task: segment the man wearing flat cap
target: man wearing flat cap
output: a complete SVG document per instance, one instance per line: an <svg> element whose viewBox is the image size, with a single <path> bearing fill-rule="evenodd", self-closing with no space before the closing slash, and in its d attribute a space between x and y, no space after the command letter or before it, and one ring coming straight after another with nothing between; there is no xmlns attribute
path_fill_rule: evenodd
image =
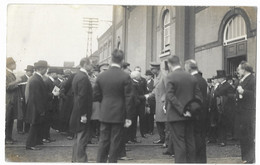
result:
<svg viewBox="0 0 260 165"><path fill-rule="evenodd" d="M25 123L24 121L26 110L25 93L25 89L28 79L32 76L34 71L34 67L31 65L27 65L27 68L25 69L26 73L21 77L21 81L18 85L19 89L18 95L18 111L17 126L17 130L18 134L21 134L28 133L30 125L29 123Z"/></svg>
<svg viewBox="0 0 260 165"><path fill-rule="evenodd" d="M151 67L151 71L154 75L154 88L152 92L146 95L146 99L150 99L153 97L154 97L156 102L155 113L155 118L158 131L159 135L159 139L153 142L155 144L163 144L165 141L165 124L167 120L165 110L164 112L163 108L165 104L166 84L166 77L162 72L160 69L160 64L155 62L152 62L150 63Z"/></svg>
<svg viewBox="0 0 260 165"><path fill-rule="evenodd" d="M12 144L16 141L12 139L12 134L14 119L18 118L17 117L17 107L18 89L18 84L20 83L21 79L22 78L16 78L16 77L13 72L16 68L16 63L11 56L6 59L6 110L5 129L5 143L8 144Z"/></svg>
<svg viewBox="0 0 260 165"><path fill-rule="evenodd" d="M41 149L36 146L39 145L44 144L42 143L43 135L42 137L43 123L44 121L47 108L47 103L48 95L46 87L43 80L43 76L47 71L48 63L45 61L40 60L34 64L35 71L34 75L30 78L27 84L28 84L28 98L27 103L26 118L26 122L30 123L31 125L28 137L26 143L26 149L31 150L37 150Z"/></svg>

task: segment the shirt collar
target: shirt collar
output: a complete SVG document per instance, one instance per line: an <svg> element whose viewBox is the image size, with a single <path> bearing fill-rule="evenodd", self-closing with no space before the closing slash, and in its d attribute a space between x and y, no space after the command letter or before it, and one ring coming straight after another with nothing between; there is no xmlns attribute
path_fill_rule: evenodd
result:
<svg viewBox="0 0 260 165"><path fill-rule="evenodd" d="M197 69L196 71L191 72L191 75L199 74L198 73Z"/></svg>
<svg viewBox="0 0 260 165"><path fill-rule="evenodd" d="M64 80L59 78L57 79L61 82Z"/></svg>
<svg viewBox="0 0 260 165"><path fill-rule="evenodd" d="M223 84L227 81L225 80L220 83Z"/></svg>
<svg viewBox="0 0 260 165"><path fill-rule="evenodd" d="M49 78L50 78L53 83L54 81L54 80L50 75Z"/></svg>
<svg viewBox="0 0 260 165"><path fill-rule="evenodd" d="M28 80L29 78L29 77L26 73L25 75L27 78Z"/></svg>
<svg viewBox="0 0 260 165"><path fill-rule="evenodd" d="M172 72L173 72L178 69L182 67L178 65L179 66L175 66L172 70Z"/></svg>
<svg viewBox="0 0 260 165"><path fill-rule="evenodd" d="M139 82L139 81L135 79L132 80L137 83Z"/></svg>
<svg viewBox="0 0 260 165"><path fill-rule="evenodd" d="M242 77L240 81L241 82L242 82L252 73L248 73Z"/></svg>
<svg viewBox="0 0 260 165"><path fill-rule="evenodd" d="M118 64L113 63L112 62L111 67L116 67L120 68L122 67Z"/></svg>
<svg viewBox="0 0 260 165"><path fill-rule="evenodd" d="M42 78L44 76L42 75L38 72L36 72L34 73L38 75Z"/></svg>
<svg viewBox="0 0 260 165"><path fill-rule="evenodd" d="M85 70L87 69L81 68L80 67L80 71L81 71L87 74L88 75L87 71Z"/></svg>
<svg viewBox="0 0 260 165"><path fill-rule="evenodd" d="M14 72L8 68L6 68L6 70L12 73Z"/></svg>

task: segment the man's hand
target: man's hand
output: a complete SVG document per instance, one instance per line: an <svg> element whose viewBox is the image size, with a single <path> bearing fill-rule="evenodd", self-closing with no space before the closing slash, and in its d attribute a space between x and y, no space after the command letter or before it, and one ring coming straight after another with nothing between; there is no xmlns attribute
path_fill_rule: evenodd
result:
<svg viewBox="0 0 260 165"><path fill-rule="evenodd" d="M87 119L86 115L82 115L84 116L81 116L81 118L80 122L85 124L86 122L87 124Z"/></svg>
<svg viewBox="0 0 260 165"><path fill-rule="evenodd" d="M188 111L186 111L183 115L186 117L191 117L191 113Z"/></svg>
<svg viewBox="0 0 260 165"><path fill-rule="evenodd" d="M145 94L147 95L144 95L146 99L146 101L149 97L149 94Z"/></svg>
<svg viewBox="0 0 260 165"><path fill-rule="evenodd" d="M124 124L124 128L125 127L127 128L131 126L132 122L131 120L127 119L126 119Z"/></svg>
<svg viewBox="0 0 260 165"><path fill-rule="evenodd" d="M21 77L17 77L15 81L16 83L20 83L22 81Z"/></svg>
<svg viewBox="0 0 260 165"><path fill-rule="evenodd" d="M239 94L243 94L244 93L244 89L240 86L239 87L238 85L237 90Z"/></svg>
<svg viewBox="0 0 260 165"><path fill-rule="evenodd" d="M167 111L166 112L166 108L164 104L163 109L165 115Z"/></svg>

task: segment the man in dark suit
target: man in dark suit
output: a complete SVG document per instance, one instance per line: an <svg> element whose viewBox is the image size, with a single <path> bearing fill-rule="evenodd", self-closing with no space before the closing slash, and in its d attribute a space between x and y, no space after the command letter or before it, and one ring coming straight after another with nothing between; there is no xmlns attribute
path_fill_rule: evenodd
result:
<svg viewBox="0 0 260 165"><path fill-rule="evenodd" d="M195 99L201 100L201 95L196 78L181 69L179 58L178 56L171 56L168 58L168 62L170 69L171 73L167 77L166 107L167 113L167 120L169 123L170 131L174 146L175 156L175 163L195 163L195 154L196 156L194 133L194 121L192 117L195 113L197 109L193 110L186 111L185 108L189 102ZM191 111L195 111L194 113Z"/></svg>
<svg viewBox="0 0 260 165"><path fill-rule="evenodd" d="M219 145L222 147L226 146L227 134L228 122L229 116L228 116L230 109L232 106L232 100L231 98L234 94L233 93L234 90L232 86L226 81L226 74L224 70L217 70L217 77L219 84L215 91L214 92L214 96L215 98L218 115L218 120L217 125L218 131Z"/></svg>
<svg viewBox="0 0 260 165"><path fill-rule="evenodd" d="M57 113L58 109L59 102L58 95L59 97L59 92L55 93L53 92L54 88L57 88L57 85L55 85L55 81L57 78L57 69L52 67L50 67L48 71L48 78L45 79L44 82L45 83L48 95L47 112L46 110L45 118L46 116L45 120L43 132L43 142L45 143L49 143L55 141L55 139L52 139L50 136L50 131L51 125L53 128L54 118L54 114Z"/></svg>
<svg viewBox="0 0 260 165"><path fill-rule="evenodd" d="M195 77L197 80L199 88L202 94L203 99L202 106L200 112L197 117L195 121L194 132L195 136L196 156L196 163L205 163L207 162L206 153L206 133L207 125L206 121L208 116L207 105L207 83L205 79L199 73L197 63L195 60L191 59L186 61L185 62L185 70Z"/></svg>
<svg viewBox="0 0 260 165"><path fill-rule="evenodd" d="M87 162L88 160L86 152L86 149L89 137L89 127L91 118L92 110L92 88L88 75L88 71L92 70L92 66L89 58L83 58L80 62L80 69L76 75L75 75L73 80L72 83L72 88L74 96L74 102L70 120L70 131L74 133L75 133L76 138L73 146L72 161L73 162Z"/></svg>
<svg viewBox="0 0 260 165"><path fill-rule="evenodd" d="M148 93L147 88L147 84L146 79L141 76L141 67L137 66L134 69L134 71L136 71L140 73L140 77L138 81L138 95L142 97L144 99L139 99L140 102L138 106L136 107L137 109L138 114L139 118L140 131L141 137L145 138L147 137L146 135L148 132L148 116L146 112L145 111L145 100L146 102L144 95ZM135 133L136 135L136 130Z"/></svg>
<svg viewBox="0 0 260 165"><path fill-rule="evenodd" d="M100 134L99 147L97 157L97 162L107 162L107 158L110 163L116 163L119 155L118 154L120 148L123 133L123 127L129 127L131 124L131 117L132 117L130 113L131 107L132 94L131 89L131 79L128 74L121 70L121 66L124 56L123 51L117 49L112 52L112 63L110 68L106 71L100 74L97 78L96 83L94 89L94 101L101 101L100 116L100 123L101 121L100 130Z"/></svg>
<svg viewBox="0 0 260 165"><path fill-rule="evenodd" d="M29 123L25 123L24 121L26 110L25 94L25 90L26 84L29 78L30 77L32 76L34 71L34 67L31 65L27 65L27 68L25 69L26 73L21 77L21 81L18 85L19 89L18 98L18 111L17 126L17 130L18 134L21 134L28 133L30 125Z"/></svg>
<svg viewBox="0 0 260 165"><path fill-rule="evenodd" d="M237 94L238 112L240 127L239 125L240 133L240 138L241 152L243 163L254 163L255 161L255 131L256 99L256 79L254 75L252 74L253 70L251 66L250 66L248 62L242 61L238 67L238 73L240 77L242 77L239 82L239 84L237 88Z"/></svg>
<svg viewBox="0 0 260 165"><path fill-rule="evenodd" d="M30 78L28 84L26 84L29 85L28 97L26 115L26 122L30 123L31 125L28 137L26 143L26 149L33 150L38 150L41 149L35 146L38 145L42 144L42 138L43 140L42 134L43 124L47 107L47 101L48 97L47 90L42 77L47 71L47 62L45 61L39 61L34 64L35 71L34 75Z"/></svg>
<svg viewBox="0 0 260 165"><path fill-rule="evenodd" d="M148 117L148 133L152 135L154 130L154 123L155 107L155 97L151 97L146 100L146 105L149 110ZM151 93L153 91L154 87L153 73L149 70L147 70L145 74L146 75L147 89L148 93Z"/></svg>
<svg viewBox="0 0 260 165"><path fill-rule="evenodd" d="M18 118L17 117L17 107L18 89L18 84L20 83L21 79L22 78L16 78L16 77L13 72L16 68L16 63L11 56L6 59L6 109L5 128L5 143L8 144L12 144L16 141L12 139L12 134L14 119Z"/></svg>

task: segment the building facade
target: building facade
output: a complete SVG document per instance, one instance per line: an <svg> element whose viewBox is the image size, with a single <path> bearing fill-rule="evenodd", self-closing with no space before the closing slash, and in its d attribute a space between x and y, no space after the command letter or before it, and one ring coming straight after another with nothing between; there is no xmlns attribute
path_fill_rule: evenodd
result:
<svg viewBox="0 0 260 165"><path fill-rule="evenodd" d="M176 55L180 57L182 63L186 60L191 58L196 60L203 75L206 79L216 74L216 70L223 69L229 74L234 74L236 68L241 60L247 60L256 70L256 55L257 45L256 41L257 17L257 7L208 7L204 6L200 7L170 6L113 6L113 25L98 39L99 49L99 63L110 62L111 53L114 48L122 49L126 55L125 60L131 64L131 69L138 65L144 70L149 68L149 63L152 61L160 62L163 64L169 55ZM163 70L164 65L161 65Z"/></svg>

